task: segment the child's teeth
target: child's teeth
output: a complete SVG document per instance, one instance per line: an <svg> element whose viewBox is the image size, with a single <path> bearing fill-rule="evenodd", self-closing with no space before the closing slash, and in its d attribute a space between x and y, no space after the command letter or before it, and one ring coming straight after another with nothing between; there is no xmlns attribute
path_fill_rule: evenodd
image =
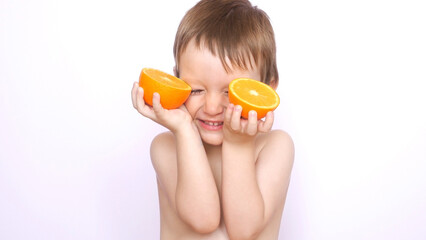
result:
<svg viewBox="0 0 426 240"><path fill-rule="evenodd" d="M212 123L214 122L204 122L207 124L213 126L217 126L221 124L217 122Z"/></svg>

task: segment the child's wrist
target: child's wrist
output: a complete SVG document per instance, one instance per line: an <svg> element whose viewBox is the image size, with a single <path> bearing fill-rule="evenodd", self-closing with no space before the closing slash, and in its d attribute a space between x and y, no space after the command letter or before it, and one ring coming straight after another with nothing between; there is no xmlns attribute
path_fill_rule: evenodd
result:
<svg viewBox="0 0 426 240"><path fill-rule="evenodd" d="M190 124L184 124L178 127L177 129L171 131L176 136L176 138L181 139L179 138L185 139L189 137L198 136L198 132L196 128L197 127L192 126L191 122Z"/></svg>

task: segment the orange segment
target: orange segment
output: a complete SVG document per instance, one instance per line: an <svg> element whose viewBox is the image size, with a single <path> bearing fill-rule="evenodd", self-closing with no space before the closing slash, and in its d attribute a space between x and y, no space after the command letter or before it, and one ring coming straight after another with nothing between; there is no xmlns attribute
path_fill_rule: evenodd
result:
<svg viewBox="0 0 426 240"><path fill-rule="evenodd" d="M257 112L257 118L260 119L266 116L267 113L274 110L278 107L280 100L278 95L273 88L266 84L256 80L245 78L239 78L232 81L229 85L229 101L235 105L239 105L242 106L242 117L247 119L249 111L254 110Z"/></svg>
<svg viewBox="0 0 426 240"><path fill-rule="evenodd" d="M148 105L152 106L153 93L156 92L160 94L160 102L164 109L173 109L177 108L183 104L189 96L191 91L191 87L187 83L180 79L176 77L156 69L148 68L142 69L139 81L139 86L143 88L144 92L144 100Z"/></svg>

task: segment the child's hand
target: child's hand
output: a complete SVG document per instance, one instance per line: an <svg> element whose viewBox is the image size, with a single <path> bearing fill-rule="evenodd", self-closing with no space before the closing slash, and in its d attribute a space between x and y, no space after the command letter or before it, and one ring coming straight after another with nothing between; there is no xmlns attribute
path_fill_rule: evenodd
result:
<svg viewBox="0 0 426 240"><path fill-rule="evenodd" d="M238 105L229 104L227 108L225 113L224 128L223 130L224 134L224 141L239 143L253 141L255 136L259 133L265 133L270 131L272 127L274 119L273 112L269 112L266 116L264 121L260 120L257 120L257 113L254 111L250 111L248 119L241 118L241 114L242 108Z"/></svg>
<svg viewBox="0 0 426 240"><path fill-rule="evenodd" d="M160 96L158 93L154 93L153 100L153 105L152 107L146 104L143 98L144 93L142 89L137 82L134 82L132 90L132 102L134 107L139 113L148 118L171 130L169 131L175 132L180 129L181 129L184 124L192 124L192 118L184 105L176 109L169 110L162 107L160 101Z"/></svg>

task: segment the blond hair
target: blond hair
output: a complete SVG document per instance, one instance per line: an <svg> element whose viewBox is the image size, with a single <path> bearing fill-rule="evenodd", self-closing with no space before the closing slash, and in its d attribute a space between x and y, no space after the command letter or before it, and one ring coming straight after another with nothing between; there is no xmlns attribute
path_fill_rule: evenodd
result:
<svg viewBox="0 0 426 240"><path fill-rule="evenodd" d="M261 77L260 81L272 85L277 85L278 81L278 73L276 63L276 47L274 33L269 18L265 12L254 6L247 0L202 0L188 11L182 20L178 28L173 49L176 63L177 73L179 70L179 58L185 50L189 42L194 39L197 47L200 47L201 42L216 56L220 58L224 67L227 72L236 67L243 70L247 70L257 66L260 71ZM226 62L228 58L231 66Z"/></svg>

